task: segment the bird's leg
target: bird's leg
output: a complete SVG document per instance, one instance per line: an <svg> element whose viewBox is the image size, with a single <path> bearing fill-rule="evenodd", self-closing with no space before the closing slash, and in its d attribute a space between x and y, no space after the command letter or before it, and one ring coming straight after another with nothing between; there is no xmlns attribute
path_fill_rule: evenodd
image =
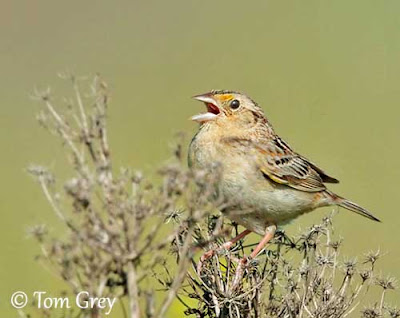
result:
<svg viewBox="0 0 400 318"><path fill-rule="evenodd" d="M258 254L265 246L274 236L277 228L276 225L272 225L267 227L265 236L263 238L259 243L257 246L250 255L250 258L255 258Z"/></svg>
<svg viewBox="0 0 400 318"><path fill-rule="evenodd" d="M200 274L203 263L214 255L219 251L224 249L229 250L234 246L234 244L252 232L249 230L245 230L235 237L222 245L219 247L215 249L211 249L202 255L197 266L197 273Z"/></svg>
<svg viewBox="0 0 400 318"><path fill-rule="evenodd" d="M259 243L250 255L250 259L254 259L258 254L273 237L274 237L277 227L276 225L271 225L266 228L266 233L262 240ZM233 289L236 289L240 282L243 276L244 268L248 261L248 259L245 255L239 262L239 263L236 270L235 277L233 281L233 286L232 284Z"/></svg>

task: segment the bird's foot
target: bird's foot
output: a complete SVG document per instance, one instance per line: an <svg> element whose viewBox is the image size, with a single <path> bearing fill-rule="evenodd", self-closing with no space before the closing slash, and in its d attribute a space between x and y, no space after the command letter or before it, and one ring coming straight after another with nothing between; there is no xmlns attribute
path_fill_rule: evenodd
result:
<svg viewBox="0 0 400 318"><path fill-rule="evenodd" d="M197 274L200 276L204 262L211 258L211 257L215 255L216 251L215 249L212 249L206 252L201 256L199 261L197 265Z"/></svg>
<svg viewBox="0 0 400 318"><path fill-rule="evenodd" d="M201 256L199 261L197 265L197 274L200 275L202 270L203 264L209 259L218 253L224 250L228 250L234 245L232 242L228 241L229 242L226 242L218 248L212 249L206 252Z"/></svg>
<svg viewBox="0 0 400 318"><path fill-rule="evenodd" d="M239 260L236 270L232 285L232 290L236 290L240 285L241 282L246 268L250 262L250 259L246 256L243 257L243 258Z"/></svg>

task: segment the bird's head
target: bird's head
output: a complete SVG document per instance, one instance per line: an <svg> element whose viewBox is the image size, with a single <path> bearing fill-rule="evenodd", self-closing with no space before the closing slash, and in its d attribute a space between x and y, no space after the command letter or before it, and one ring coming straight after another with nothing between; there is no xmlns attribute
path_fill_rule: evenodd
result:
<svg viewBox="0 0 400 318"><path fill-rule="evenodd" d="M244 94L238 92L221 90L214 90L210 92L192 97L202 102L207 106L207 112L196 115L190 118L194 121L196 121L202 124L206 123L211 124L217 123L217 124L222 125L226 124L244 127L245 126L251 126L261 121L266 121L262 110L254 101Z"/></svg>

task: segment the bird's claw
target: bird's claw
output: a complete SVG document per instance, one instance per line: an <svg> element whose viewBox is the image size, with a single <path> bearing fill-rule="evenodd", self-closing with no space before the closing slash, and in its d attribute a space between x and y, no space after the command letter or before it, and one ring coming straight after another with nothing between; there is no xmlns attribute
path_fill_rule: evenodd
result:
<svg viewBox="0 0 400 318"><path fill-rule="evenodd" d="M202 270L202 265L203 267L204 262L211 258L211 257L215 255L216 251L213 249L206 252L201 256L199 261L197 265L197 274L200 275Z"/></svg>
<svg viewBox="0 0 400 318"><path fill-rule="evenodd" d="M209 259L217 253L218 253L224 250L229 250L234 245L232 242L228 241L229 242L225 242L223 245L216 249L212 249L206 252L201 256L199 261L197 265L197 273L200 275L202 269L203 263Z"/></svg>
<svg viewBox="0 0 400 318"><path fill-rule="evenodd" d="M232 285L232 289L235 290L238 288L243 277L244 273L244 271L250 262L252 260L245 256L243 258L239 260L236 270Z"/></svg>

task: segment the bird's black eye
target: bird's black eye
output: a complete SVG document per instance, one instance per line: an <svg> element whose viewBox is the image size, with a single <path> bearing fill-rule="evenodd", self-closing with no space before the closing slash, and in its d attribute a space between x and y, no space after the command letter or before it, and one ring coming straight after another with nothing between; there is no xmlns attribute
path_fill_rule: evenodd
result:
<svg viewBox="0 0 400 318"><path fill-rule="evenodd" d="M239 101L235 99L236 100L233 100L230 104L230 108L233 109L238 109L240 105L240 102Z"/></svg>

